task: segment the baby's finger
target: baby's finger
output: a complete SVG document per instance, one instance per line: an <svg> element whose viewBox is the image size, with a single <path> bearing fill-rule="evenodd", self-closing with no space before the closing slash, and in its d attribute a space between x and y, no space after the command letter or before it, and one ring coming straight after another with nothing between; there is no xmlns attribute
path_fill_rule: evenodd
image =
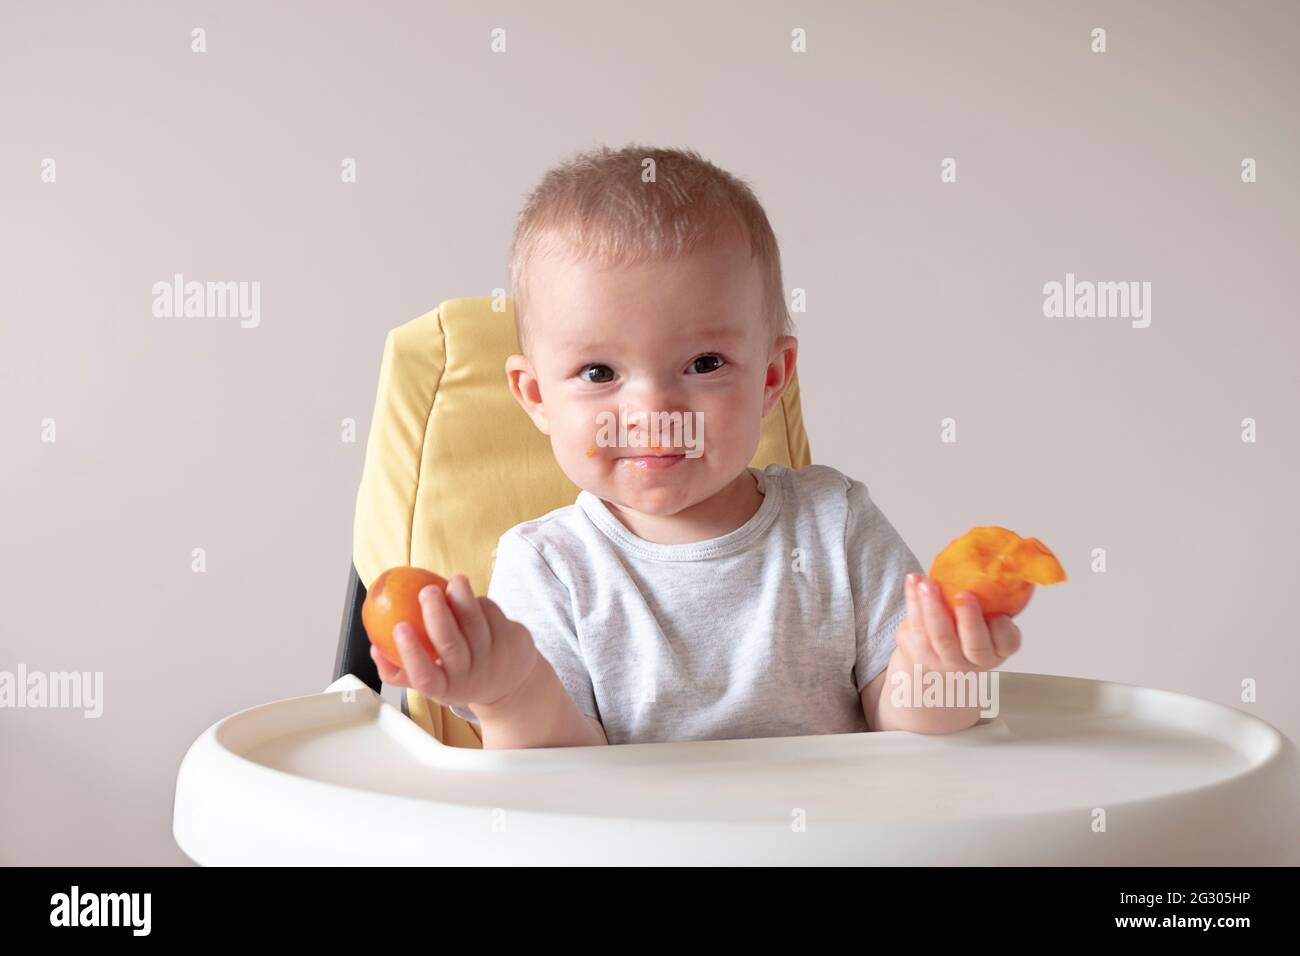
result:
<svg viewBox="0 0 1300 956"><path fill-rule="evenodd" d="M928 637L926 633L922 617L917 586L920 576L910 572L905 579L905 598L907 610L907 619L913 622L912 630L917 636L924 637L928 644Z"/></svg>
<svg viewBox="0 0 1300 956"><path fill-rule="evenodd" d="M924 667L933 661L933 656L928 635L925 630L924 621L921 614L919 598L916 588L920 576L909 573L905 580L905 597L907 609L906 615L895 633L896 644L902 648L909 660Z"/></svg>
<svg viewBox="0 0 1300 956"><path fill-rule="evenodd" d="M454 684L468 671L470 663L470 649L441 588L435 587L424 587L418 594L426 630L441 660L445 679ZM409 663L403 658L409 672Z"/></svg>
<svg viewBox="0 0 1300 956"><path fill-rule="evenodd" d="M446 593L461 630L469 646L469 656L471 665L477 654L485 651L490 642L489 627L479 603L466 576L457 574L447 585Z"/></svg>
<svg viewBox="0 0 1300 956"><path fill-rule="evenodd" d="M416 690L427 697L440 698L446 694L448 678L441 667L437 665L409 623L401 622L394 628L393 635L403 661L405 672L409 682L404 685Z"/></svg>
<svg viewBox="0 0 1300 956"><path fill-rule="evenodd" d="M973 669L972 664L964 658L953 619L942 601L937 584L928 579L922 579L918 587L921 610L934 654L940 661L944 670L961 672Z"/></svg>
<svg viewBox="0 0 1300 956"><path fill-rule="evenodd" d="M512 623L496 603L486 596L479 596L477 600L483 613L489 632L489 646L495 645L498 640L508 633Z"/></svg>
<svg viewBox="0 0 1300 956"><path fill-rule="evenodd" d="M482 610L490 631L495 634L496 630L508 620L504 613L494 601L486 596L479 596L477 600Z"/></svg>
<svg viewBox="0 0 1300 956"><path fill-rule="evenodd" d="M989 627L986 623L977 597L969 592L960 592L954 596L955 613L961 649L964 657L976 667L983 670L993 669L1001 660L994 647Z"/></svg>
<svg viewBox="0 0 1300 956"><path fill-rule="evenodd" d="M404 676L401 669L393 665L373 643L370 649L370 654L376 665L382 682L391 686L405 686L402 682Z"/></svg>
<svg viewBox="0 0 1300 956"><path fill-rule="evenodd" d="M1000 614L992 617L989 622L989 627L993 645L997 654L1004 660L1019 650L1022 642L1022 636L1018 627L1010 617L1004 614Z"/></svg>

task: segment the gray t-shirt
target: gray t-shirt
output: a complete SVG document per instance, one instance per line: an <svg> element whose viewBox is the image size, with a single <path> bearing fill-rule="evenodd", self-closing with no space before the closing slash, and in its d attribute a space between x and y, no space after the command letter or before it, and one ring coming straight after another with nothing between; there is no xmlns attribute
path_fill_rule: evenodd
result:
<svg viewBox="0 0 1300 956"><path fill-rule="evenodd" d="M699 739L729 739L868 731L860 700L861 689L887 665L895 646L894 630L905 613L905 574L924 569L870 497L866 485L822 464L795 470L775 463L764 469L748 468L764 497L759 509L744 525L720 537L684 544L655 544L633 534L592 494L582 490L574 503L513 527L499 538L488 594L510 618L525 625L581 712L601 720L610 744ZM470 708L452 707L457 716L475 720Z"/></svg>

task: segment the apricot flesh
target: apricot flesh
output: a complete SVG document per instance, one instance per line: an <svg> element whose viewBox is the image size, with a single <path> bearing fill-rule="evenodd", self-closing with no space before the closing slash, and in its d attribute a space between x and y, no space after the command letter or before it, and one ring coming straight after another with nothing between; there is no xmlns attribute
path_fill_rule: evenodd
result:
<svg viewBox="0 0 1300 956"><path fill-rule="evenodd" d="M373 580L362 607L362 622L369 639L390 663L399 668L404 666L392 632L398 623L405 622L411 625L420 641L436 662L439 657L425 629L418 594L425 586L436 585L445 592L448 582L441 576L418 567L400 566L386 570Z"/></svg>
<svg viewBox="0 0 1300 956"><path fill-rule="evenodd" d="M1002 613L1012 618L1025 608L1037 585L1049 585L1066 581L1065 571L1051 551L1037 538L1023 538L1014 532L998 526L981 526L972 529L949 543L934 559L928 576L937 583L947 606L953 609L955 596L964 590L975 594L986 619Z"/></svg>

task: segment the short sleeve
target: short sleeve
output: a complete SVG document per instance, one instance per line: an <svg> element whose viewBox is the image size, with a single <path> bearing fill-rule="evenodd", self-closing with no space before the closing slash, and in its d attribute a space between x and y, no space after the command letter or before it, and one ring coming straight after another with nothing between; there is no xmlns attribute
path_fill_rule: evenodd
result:
<svg viewBox="0 0 1300 956"><path fill-rule="evenodd" d="M867 486L860 481L848 478L845 543L854 608L856 629L855 687L859 692L887 666L895 648L895 630L906 614L905 578L909 572L923 573L923 568L897 531L869 496Z"/></svg>
<svg viewBox="0 0 1300 956"><path fill-rule="evenodd" d="M573 619L572 600L568 587L561 581L536 547L513 529L500 536L486 596L496 603L507 617L524 625L530 632L537 648L550 663L568 694L584 715L599 719L591 678L582 655ZM479 722L469 707L453 706L451 712L474 723Z"/></svg>

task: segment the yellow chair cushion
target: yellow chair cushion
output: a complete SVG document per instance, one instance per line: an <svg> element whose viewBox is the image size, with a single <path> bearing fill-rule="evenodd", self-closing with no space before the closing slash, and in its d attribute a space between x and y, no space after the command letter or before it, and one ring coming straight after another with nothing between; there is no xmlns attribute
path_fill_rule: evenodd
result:
<svg viewBox="0 0 1300 956"><path fill-rule="evenodd" d="M353 562L366 589L385 568L404 565L419 566L443 575L466 574L476 594L486 594L497 538L512 526L574 502L579 490L555 463L548 437L540 433L510 393L504 368L506 357L518 350L511 299L507 296L448 299L433 310L388 332L355 512ZM810 449L803 425L797 375L763 422L759 448L751 463L758 468L777 461L797 469L810 463ZM434 701L408 690L408 711L413 721L450 746L481 747L477 728Z"/></svg>

